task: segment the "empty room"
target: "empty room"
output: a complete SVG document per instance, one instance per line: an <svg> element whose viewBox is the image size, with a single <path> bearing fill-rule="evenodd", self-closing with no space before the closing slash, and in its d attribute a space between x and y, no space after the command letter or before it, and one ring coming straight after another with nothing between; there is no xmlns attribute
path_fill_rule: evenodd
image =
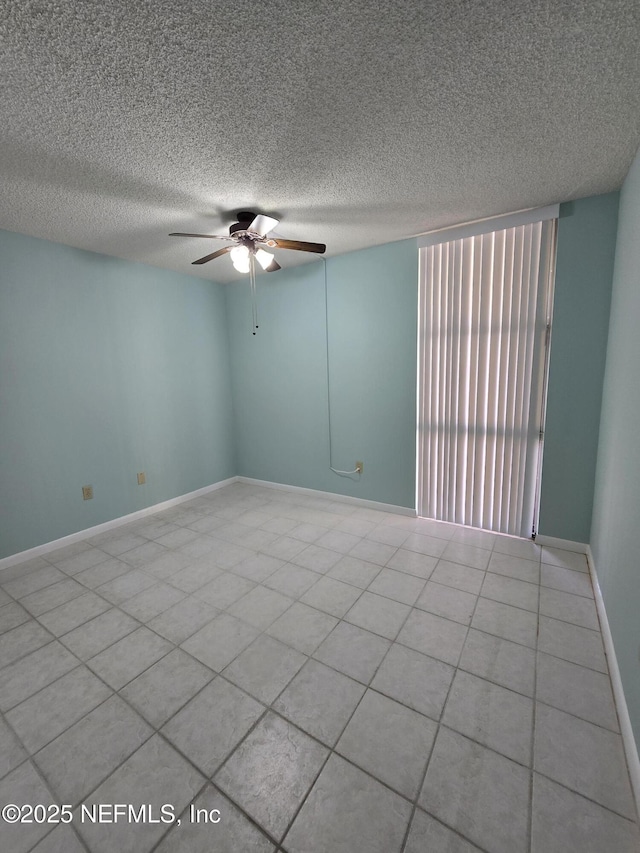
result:
<svg viewBox="0 0 640 853"><path fill-rule="evenodd" d="M0 2L0 707L0 851L28 853L640 853L640 543L640 382L640 14L636 0L488 2L156 2Z"/></svg>

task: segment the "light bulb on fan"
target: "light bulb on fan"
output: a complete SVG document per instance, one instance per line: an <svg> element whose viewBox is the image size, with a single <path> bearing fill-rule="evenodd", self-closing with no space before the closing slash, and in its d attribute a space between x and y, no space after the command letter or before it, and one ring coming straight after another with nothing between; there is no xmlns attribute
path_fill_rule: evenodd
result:
<svg viewBox="0 0 640 853"><path fill-rule="evenodd" d="M274 255L259 248L255 254L256 259L264 271L270 266L274 259Z"/></svg>
<svg viewBox="0 0 640 853"><path fill-rule="evenodd" d="M229 253L234 267L238 272L245 273L249 273L250 269L250 253L248 247L244 245L240 245L233 248Z"/></svg>

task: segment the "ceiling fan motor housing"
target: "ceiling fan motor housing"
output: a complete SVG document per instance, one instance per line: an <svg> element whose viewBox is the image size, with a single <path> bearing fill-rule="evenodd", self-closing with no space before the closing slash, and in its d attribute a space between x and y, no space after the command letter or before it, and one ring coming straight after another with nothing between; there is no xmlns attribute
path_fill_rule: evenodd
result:
<svg viewBox="0 0 640 853"><path fill-rule="evenodd" d="M248 211L241 211L237 214L238 218L238 221L230 226L229 233L231 236L240 231L247 231L249 227L256 217L255 213Z"/></svg>
<svg viewBox="0 0 640 853"><path fill-rule="evenodd" d="M251 223L256 218L257 214L251 211L239 211L237 215L238 223L247 225Z"/></svg>

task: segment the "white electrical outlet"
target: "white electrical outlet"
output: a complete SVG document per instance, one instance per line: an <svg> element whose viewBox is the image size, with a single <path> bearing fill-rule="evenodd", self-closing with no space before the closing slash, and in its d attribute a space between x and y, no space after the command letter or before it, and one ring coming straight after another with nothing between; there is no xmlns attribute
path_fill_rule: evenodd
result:
<svg viewBox="0 0 640 853"><path fill-rule="evenodd" d="M355 466L356 471L361 474L363 471L364 463L361 461L356 461Z"/></svg>

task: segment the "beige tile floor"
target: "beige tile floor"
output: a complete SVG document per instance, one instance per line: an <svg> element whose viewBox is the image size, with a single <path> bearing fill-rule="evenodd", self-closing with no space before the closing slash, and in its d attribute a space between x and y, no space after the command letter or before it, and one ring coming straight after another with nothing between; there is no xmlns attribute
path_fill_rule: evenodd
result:
<svg viewBox="0 0 640 853"><path fill-rule="evenodd" d="M0 580L0 804L43 804L54 819L56 803L72 806L72 823L0 824L0 849L18 853L109 853L239 853L243 851L309 853L637 853L640 838L590 581L584 556L495 535L276 490L237 484L2 572ZM148 805L146 824L119 820L93 824L87 816L94 804ZM221 818L217 824L191 821L191 805Z"/></svg>

